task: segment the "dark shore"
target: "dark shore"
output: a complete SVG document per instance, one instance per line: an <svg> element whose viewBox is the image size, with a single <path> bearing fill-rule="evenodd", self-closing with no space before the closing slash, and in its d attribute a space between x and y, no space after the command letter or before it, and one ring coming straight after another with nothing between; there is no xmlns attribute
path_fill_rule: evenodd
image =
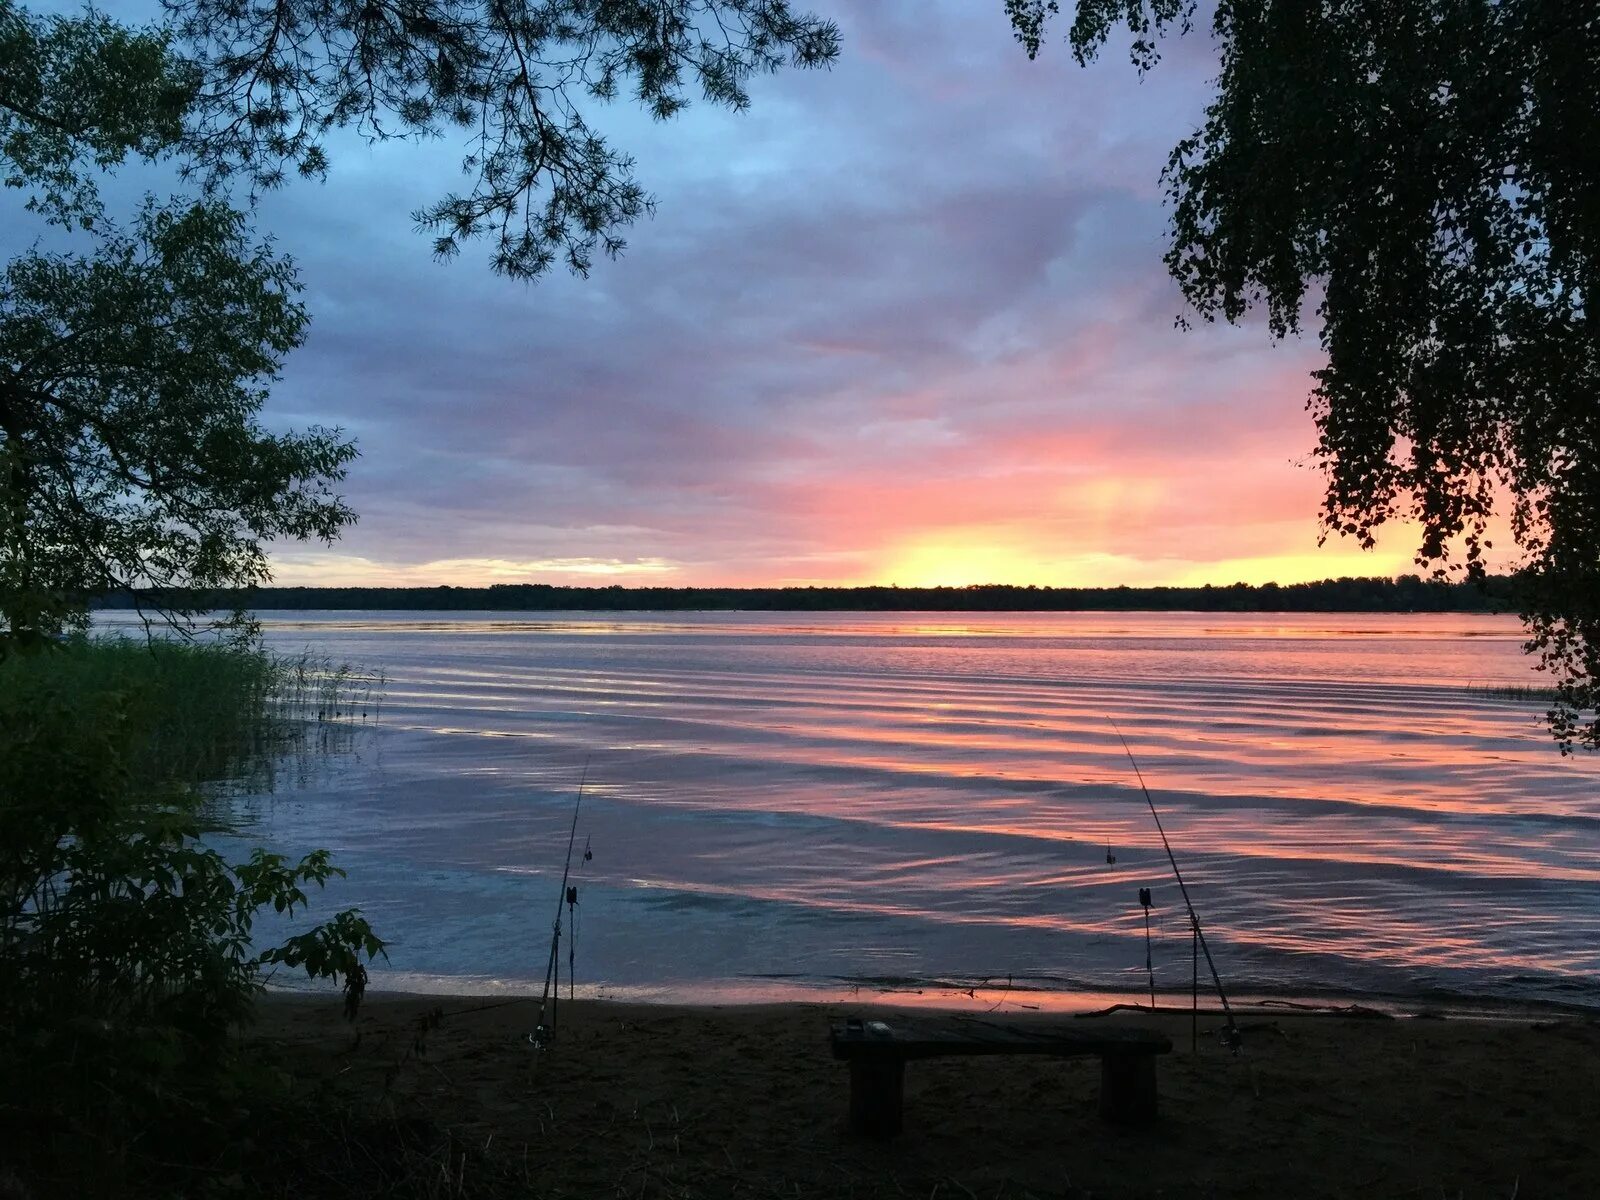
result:
<svg viewBox="0 0 1600 1200"><path fill-rule="evenodd" d="M858 612L1166 612L1359 613L1516 612L1515 579L1505 576L1455 582L1404 575L1395 578L1360 577L1285 584L1126 587L1057 587L990 583L966 586L826 585L776 587L564 586L545 584L496 584L488 586L320 587L271 586L225 592L188 592L170 596L193 609L272 611L555 612ZM101 609L135 608L136 595L119 591L99 597L92 606Z"/></svg>
<svg viewBox="0 0 1600 1200"><path fill-rule="evenodd" d="M1165 1030L1176 1048L1159 1062L1159 1121L1138 1130L1107 1126L1097 1116L1097 1061L1024 1058L939 1059L911 1064L906 1074L906 1132L886 1145L846 1133L847 1071L828 1054L828 1018L868 1010L864 1005L814 1004L692 1008L585 1001L562 1005L558 1043L536 1053L526 1040L538 1005L468 996L371 996L351 1026L330 998L273 994L250 1036L292 1077L296 1088L418 1129L411 1170L438 1172L442 1195L574 1197L916 1197L922 1200L1011 1197L1585 1197L1600 1194L1600 1023L1591 1016L1554 1013L1519 1019L1352 1018L1285 1011L1244 1016L1245 1052L1236 1058L1217 1042L1217 1017L1203 1017L1199 1054L1190 1053L1188 1018L1121 1013L1099 1019L1000 1015L994 1019L1143 1025Z"/></svg>

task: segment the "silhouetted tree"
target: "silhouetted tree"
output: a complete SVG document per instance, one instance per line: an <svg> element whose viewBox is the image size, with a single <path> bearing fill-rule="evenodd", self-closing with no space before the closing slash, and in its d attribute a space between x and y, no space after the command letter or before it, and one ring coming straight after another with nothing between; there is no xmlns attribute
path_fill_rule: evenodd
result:
<svg viewBox="0 0 1600 1200"><path fill-rule="evenodd" d="M109 586L155 590L158 599L176 587L238 587L269 578L263 543L278 537L331 540L354 515L331 491L356 449L335 431L272 434L261 427L256 417L285 354L300 343L306 323L290 261L248 241L242 216L220 204L143 208L127 232L99 221L91 254L20 255L0 275L0 496L0 653L83 620L85 599ZM176 603L163 606L172 617L192 610Z"/></svg>
<svg viewBox="0 0 1600 1200"><path fill-rule="evenodd" d="M267 5L225 0L165 0L175 45L197 74L186 149L192 170L210 179L244 172L257 182L274 185L288 167L316 176L328 166L324 141L330 130L351 126L372 139L429 136L455 127L466 144L463 166L470 185L415 214L441 255L454 255L465 238L492 236L495 270L517 277L539 276L558 258L579 274L587 270L597 249L613 255L624 245L619 231L650 207L630 158L610 145L587 121L580 104L628 94L661 120L682 111L694 90L708 102L740 110L750 103L747 84L754 73L829 64L839 52L837 27L776 0L430 0L354 4L341 0L277 0Z"/></svg>
<svg viewBox="0 0 1600 1200"><path fill-rule="evenodd" d="M1531 633L1529 648L1555 676L1561 701L1550 717L1561 747L1600 747L1600 317L1600 5L1591 0L1327 0L1303 3L1219 1L1212 25L1222 68L1201 128L1174 148L1163 175L1173 210L1167 266L1200 317L1234 322L1259 307L1278 338L1313 324L1328 355L1309 402L1320 434L1315 453L1327 480L1322 529L1371 544L1376 527L1397 516L1421 523L1418 563L1481 571L1489 518L1503 507L1522 556L1521 607ZM1161 34L1190 28L1193 0L1079 0L1067 35L1073 55L1083 64L1123 25L1133 33L1132 58L1141 71L1155 63ZM1060 6L1052 0L1006 0L1013 27L1032 58Z"/></svg>

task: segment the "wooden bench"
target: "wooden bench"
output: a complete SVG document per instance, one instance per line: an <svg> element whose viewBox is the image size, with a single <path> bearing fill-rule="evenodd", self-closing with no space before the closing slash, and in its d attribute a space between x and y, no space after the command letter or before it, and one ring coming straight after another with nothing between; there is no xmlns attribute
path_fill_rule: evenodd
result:
<svg viewBox="0 0 1600 1200"><path fill-rule="evenodd" d="M897 1017L886 1020L852 1018L832 1024L830 1040L834 1057L849 1062L851 1085L849 1124L851 1131L885 1139L899 1134L902 1126L904 1067L908 1060L945 1056L1030 1054L1064 1058L1098 1055L1102 1064L1100 1110L1103 1119L1119 1123L1143 1123L1155 1118L1157 1107L1155 1056L1172 1050L1170 1038L1153 1030L1123 1027L1039 1027L1012 1025L969 1017L939 1019Z"/></svg>

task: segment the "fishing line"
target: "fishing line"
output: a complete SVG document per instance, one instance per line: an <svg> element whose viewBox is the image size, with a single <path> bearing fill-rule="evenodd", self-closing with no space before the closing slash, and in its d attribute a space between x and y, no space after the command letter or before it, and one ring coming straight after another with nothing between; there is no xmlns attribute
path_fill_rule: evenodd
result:
<svg viewBox="0 0 1600 1200"><path fill-rule="evenodd" d="M1124 748L1153 818L1190 918L1195 940L1203 953L1227 1018L1224 1040L1236 1053L1240 1045L1239 1036L1219 973L1216 968L1199 919L1157 810L1130 746L1114 720L1107 716Z"/></svg>

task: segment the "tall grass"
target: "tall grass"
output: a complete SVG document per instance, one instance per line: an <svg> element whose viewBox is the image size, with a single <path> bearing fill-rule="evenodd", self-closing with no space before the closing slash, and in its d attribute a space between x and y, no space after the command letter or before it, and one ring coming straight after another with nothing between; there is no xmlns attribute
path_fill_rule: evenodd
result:
<svg viewBox="0 0 1600 1200"><path fill-rule="evenodd" d="M100 697L120 696L119 718L129 723L125 769L136 791L175 785L269 786L275 762L298 751L324 752L340 748L360 725L377 719L384 676L306 653L286 658L263 649L165 639L114 638L74 639L43 654L11 657L0 663L0 692L33 697L78 714L78 720L96 721Z"/></svg>

